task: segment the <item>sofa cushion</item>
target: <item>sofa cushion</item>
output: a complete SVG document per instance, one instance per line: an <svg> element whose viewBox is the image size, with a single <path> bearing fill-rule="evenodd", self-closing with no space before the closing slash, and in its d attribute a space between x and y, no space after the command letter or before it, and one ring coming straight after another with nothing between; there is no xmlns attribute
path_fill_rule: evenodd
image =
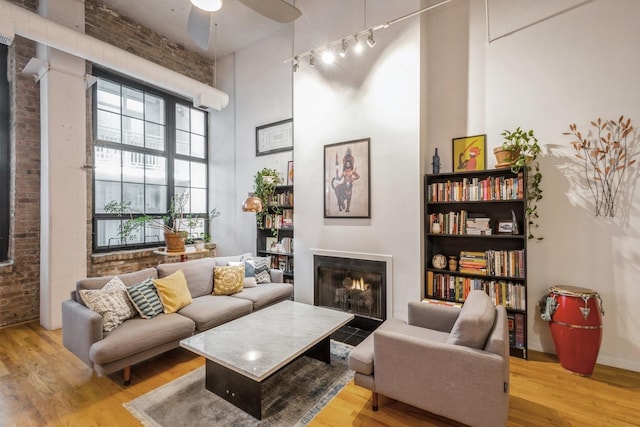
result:
<svg viewBox="0 0 640 427"><path fill-rule="evenodd" d="M240 255L228 256L223 256L214 258L215 261L217 266L223 266L230 265L227 263L232 262L237 262L243 260L247 258L252 257L252 253L248 252L250 253L245 253Z"/></svg>
<svg viewBox="0 0 640 427"><path fill-rule="evenodd" d="M150 277L153 278L157 278L158 274L156 268L149 268L130 273L118 274L118 278L128 287L141 282ZM80 290L87 289L100 289L107 283L116 276L105 276L101 277L85 278L76 282L76 290L78 294ZM81 300L80 302L84 304Z"/></svg>
<svg viewBox="0 0 640 427"><path fill-rule="evenodd" d="M234 298L230 296L222 296L206 295L193 299L192 304L181 309L178 313L189 318L195 322L195 327L197 331L204 331L220 325L227 322L251 313L253 309L251 301Z"/></svg>
<svg viewBox="0 0 640 427"><path fill-rule="evenodd" d="M246 299L252 302L254 310L258 310L275 303L290 298L293 293L293 285L286 283L265 283L253 288L243 288L241 292L237 293L232 296L234 298Z"/></svg>
<svg viewBox="0 0 640 427"><path fill-rule="evenodd" d="M348 363L349 369L365 375L369 375L373 374L374 368L374 340L376 331L386 331L399 333L435 342L445 343L450 334L443 332L410 325L399 319L389 319L384 322L371 334L351 351L349 356Z"/></svg>
<svg viewBox="0 0 640 427"><path fill-rule="evenodd" d="M159 279L174 273L178 270L182 270L192 297L193 298L211 293L213 289L213 268L216 264L214 258L203 258L199 259L176 263L171 263L159 264L157 267Z"/></svg>
<svg viewBox="0 0 640 427"><path fill-rule="evenodd" d="M154 279L153 281L159 295L161 301L164 307L164 313L168 314L173 313L186 306L192 302L192 298L188 288L186 280L182 270L178 270L174 273L161 279Z"/></svg>
<svg viewBox="0 0 640 427"><path fill-rule="evenodd" d="M89 356L92 361L97 364L104 364L123 359L154 347L191 336L195 330L194 322L190 319L175 313L166 315L162 313L148 320L135 317L126 321L117 328L106 334L104 338L91 346Z"/></svg>
<svg viewBox="0 0 640 427"><path fill-rule="evenodd" d="M237 266L218 266L214 267L214 282L213 295L232 295L238 292L243 288L244 274L244 265L239 265Z"/></svg>
<svg viewBox="0 0 640 427"><path fill-rule="evenodd" d="M164 308L155 288L152 278L149 278L144 281L127 288L128 295L140 315L144 319L149 319L154 317L163 312Z"/></svg>
<svg viewBox="0 0 640 427"><path fill-rule="evenodd" d="M128 297L126 286L118 277L114 277L108 283L98 290L88 290L84 289L79 291L81 298L87 307L101 315L103 320L103 331L108 332L114 329L127 319L134 317L137 313Z"/></svg>
<svg viewBox="0 0 640 427"><path fill-rule="evenodd" d="M474 290L468 295L457 319L446 342L450 344L461 345L478 349L483 349L488 336L493 326L495 318L495 307L489 296L483 290Z"/></svg>

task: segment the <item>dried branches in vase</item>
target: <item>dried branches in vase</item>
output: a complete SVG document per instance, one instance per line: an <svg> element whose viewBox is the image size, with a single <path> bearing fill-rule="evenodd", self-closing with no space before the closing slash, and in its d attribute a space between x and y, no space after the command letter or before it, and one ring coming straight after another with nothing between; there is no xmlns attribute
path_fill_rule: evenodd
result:
<svg viewBox="0 0 640 427"><path fill-rule="evenodd" d="M563 135L573 135L576 139L570 143L576 152L575 156L583 162L586 181L595 201L595 215L614 217L615 211L615 200L620 188L625 170L630 166L634 164L636 160L631 158L631 154L628 150L628 144L634 141L632 133L634 128L631 124L631 119L620 116L619 120L603 120L599 118L595 121L590 122L592 128L585 137L577 128L576 124L569 124L570 132L564 132Z"/></svg>

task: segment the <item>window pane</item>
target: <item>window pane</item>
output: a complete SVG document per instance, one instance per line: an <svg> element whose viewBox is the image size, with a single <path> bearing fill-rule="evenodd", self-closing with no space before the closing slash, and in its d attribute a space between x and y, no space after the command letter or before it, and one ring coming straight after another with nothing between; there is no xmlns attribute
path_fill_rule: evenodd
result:
<svg viewBox="0 0 640 427"><path fill-rule="evenodd" d="M191 156L201 158L205 158L205 137L193 134L191 136Z"/></svg>
<svg viewBox="0 0 640 427"><path fill-rule="evenodd" d="M144 201L144 184L132 184L124 183L123 186L123 201L130 201L132 211L140 213L144 211L145 202Z"/></svg>
<svg viewBox="0 0 640 427"><path fill-rule="evenodd" d="M187 187L190 185L190 181L189 164L190 162L182 160L175 160L174 165L174 184L177 186ZM179 194L182 192L178 192L175 194Z"/></svg>
<svg viewBox="0 0 640 427"><path fill-rule="evenodd" d="M191 109L191 129L190 129L192 133L196 133L200 135L205 135L205 114L203 111L195 109Z"/></svg>
<svg viewBox="0 0 640 427"><path fill-rule="evenodd" d="M146 188L146 213L152 214L155 213L165 213L167 210L167 186L147 185Z"/></svg>
<svg viewBox="0 0 640 427"><path fill-rule="evenodd" d="M204 220L202 219L198 219L196 224L192 227L190 228L186 225L184 229L188 231L189 235L190 238L194 239L198 239L203 237L204 233Z"/></svg>
<svg viewBox="0 0 640 427"><path fill-rule="evenodd" d="M189 133L182 131L176 131L176 154L189 155L190 151L189 146Z"/></svg>
<svg viewBox="0 0 640 427"><path fill-rule="evenodd" d="M144 122L141 120L123 117L123 143L140 147L144 146Z"/></svg>
<svg viewBox="0 0 640 427"><path fill-rule="evenodd" d="M143 101L143 94L141 91L126 87L123 87L123 115L125 115L137 118L142 119L144 118Z"/></svg>
<svg viewBox="0 0 640 427"><path fill-rule="evenodd" d="M207 212L206 199L206 189L199 189L191 188L191 213L198 214L203 214Z"/></svg>
<svg viewBox="0 0 640 427"><path fill-rule="evenodd" d="M156 243L160 246L160 243L164 241L164 234L163 230L157 228L147 227L145 229L145 243Z"/></svg>
<svg viewBox="0 0 640 427"><path fill-rule="evenodd" d="M190 189L186 187L175 187L174 190L175 193L173 194L180 195L186 193L189 197L190 199ZM185 208L185 213L189 213L190 211L189 203L188 202Z"/></svg>
<svg viewBox="0 0 640 427"><path fill-rule="evenodd" d="M165 124L165 105L163 99L153 95L145 94L145 120L148 121L160 124Z"/></svg>
<svg viewBox="0 0 640 427"><path fill-rule="evenodd" d="M188 131L190 130L189 116L190 108L186 106L180 104L176 104L175 110L176 114L176 128L181 130Z"/></svg>
<svg viewBox="0 0 640 427"><path fill-rule="evenodd" d="M97 83L97 108L100 109L116 113L120 113L121 104L120 93L120 85L105 80L99 79Z"/></svg>
<svg viewBox="0 0 640 427"><path fill-rule="evenodd" d="M95 193L94 208L96 213L106 213L104 208L106 204L113 200L121 201L121 186L120 182L99 181L95 180Z"/></svg>
<svg viewBox="0 0 640 427"><path fill-rule="evenodd" d="M165 127L154 123L145 122L145 147L156 150L163 151L165 150Z"/></svg>
<svg viewBox="0 0 640 427"><path fill-rule="evenodd" d="M158 156L146 155L145 158L145 175L147 184L167 184L166 167L166 158Z"/></svg>
<svg viewBox="0 0 640 427"><path fill-rule="evenodd" d="M132 182L144 182L145 158L145 154L134 152L125 151L123 154L123 181Z"/></svg>
<svg viewBox="0 0 640 427"><path fill-rule="evenodd" d="M190 182L192 187L207 188L206 165L203 163L191 162L191 178Z"/></svg>
<svg viewBox="0 0 640 427"><path fill-rule="evenodd" d="M121 116L117 114L106 112L98 109L97 114L97 134L96 138L99 140L113 142L121 142Z"/></svg>
<svg viewBox="0 0 640 427"><path fill-rule="evenodd" d="M120 244L120 239L118 235L121 220L98 220L96 233L97 243L98 246L116 246Z"/></svg>
<svg viewBox="0 0 640 427"><path fill-rule="evenodd" d="M121 151L97 146L95 149L95 169L94 174L96 180L102 180L121 181Z"/></svg>

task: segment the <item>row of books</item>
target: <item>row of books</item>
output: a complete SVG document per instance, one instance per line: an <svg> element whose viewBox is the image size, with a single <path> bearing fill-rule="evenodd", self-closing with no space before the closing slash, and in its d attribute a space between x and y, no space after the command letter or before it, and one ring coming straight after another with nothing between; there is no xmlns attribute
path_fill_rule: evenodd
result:
<svg viewBox="0 0 640 427"><path fill-rule="evenodd" d="M270 214L265 216L264 221L264 228L269 229L288 229L293 227L293 209L283 209L281 214Z"/></svg>
<svg viewBox="0 0 640 427"><path fill-rule="evenodd" d="M473 201L502 200L510 200L523 199L525 190L523 173L519 172L516 176L512 177L498 176L491 176L484 179L466 177L456 181L448 180L444 182L435 182L428 186L427 202Z"/></svg>
<svg viewBox="0 0 640 427"><path fill-rule="evenodd" d="M433 224L437 222L440 224L440 233L446 234L469 235L492 235L491 219L481 214L469 214L465 209L458 212L440 213L434 213L429 216L429 230L433 230Z"/></svg>
<svg viewBox="0 0 640 427"><path fill-rule="evenodd" d="M440 273L434 273L430 271L427 274L427 284L426 297L431 298L436 298L453 302L462 303L471 291L479 289L485 291L490 297L495 305L502 305L509 309L526 310L525 286L523 283L501 280L489 280L478 278L473 278L458 276L454 274Z"/></svg>
<svg viewBox="0 0 640 427"><path fill-rule="evenodd" d="M525 276L525 261L523 248L516 250L498 250L476 251L461 251L459 256L458 267L458 271L469 274L524 278Z"/></svg>
<svg viewBox="0 0 640 427"><path fill-rule="evenodd" d="M286 191L281 193L275 194L273 196L269 201L269 206L294 206L293 197L293 191Z"/></svg>
<svg viewBox="0 0 640 427"><path fill-rule="evenodd" d="M292 257L281 255L276 256L271 256L271 268L283 270L287 274L293 274L294 270L294 262Z"/></svg>
<svg viewBox="0 0 640 427"><path fill-rule="evenodd" d="M507 313L509 343L511 347L525 348L525 313Z"/></svg>
<svg viewBox="0 0 640 427"><path fill-rule="evenodd" d="M274 253L293 254L293 238L289 237L285 237L278 241L276 237L270 237L265 237L265 250L269 252Z"/></svg>

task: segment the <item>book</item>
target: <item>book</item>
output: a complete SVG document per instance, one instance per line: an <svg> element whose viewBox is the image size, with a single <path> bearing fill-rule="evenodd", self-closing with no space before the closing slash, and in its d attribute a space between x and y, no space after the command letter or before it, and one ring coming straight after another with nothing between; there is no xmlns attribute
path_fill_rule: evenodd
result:
<svg viewBox="0 0 640 427"><path fill-rule="evenodd" d="M515 321L515 340L514 347L525 348L525 333L524 328L525 322L524 313L514 313Z"/></svg>
<svg viewBox="0 0 640 427"><path fill-rule="evenodd" d="M515 346L515 317L514 313L508 313L507 315L508 329L509 345L511 346Z"/></svg>

